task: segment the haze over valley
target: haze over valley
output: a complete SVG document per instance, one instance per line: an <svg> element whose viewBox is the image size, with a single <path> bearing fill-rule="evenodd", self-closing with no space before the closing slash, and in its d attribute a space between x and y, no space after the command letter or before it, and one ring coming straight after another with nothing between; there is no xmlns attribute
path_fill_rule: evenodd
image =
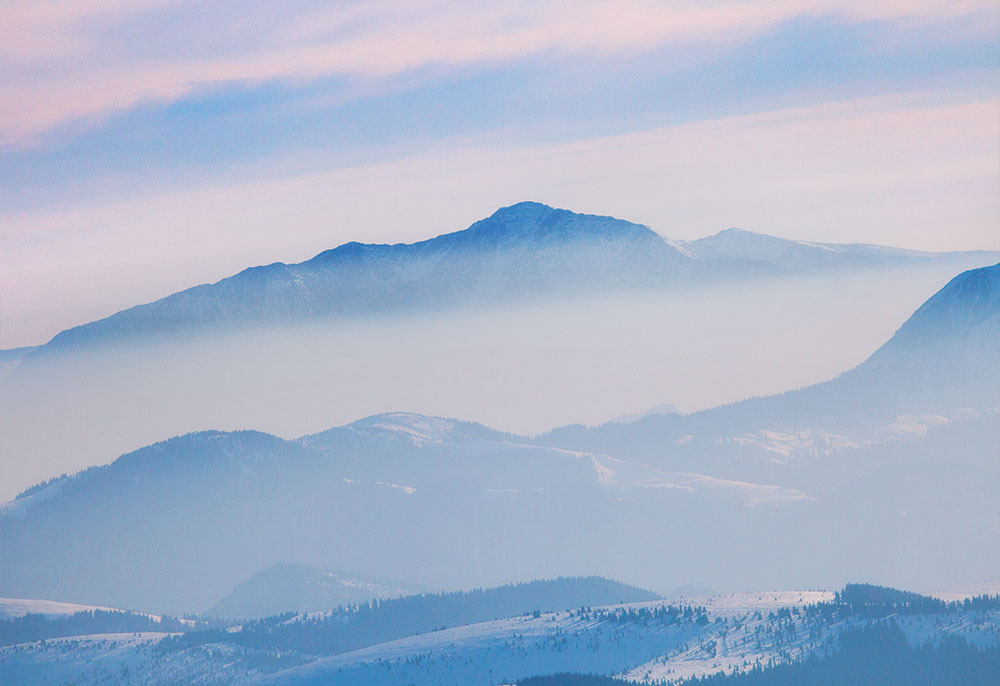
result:
<svg viewBox="0 0 1000 686"><path fill-rule="evenodd" d="M995 261L1000 253L978 252L935 255L864 247L833 248L732 231L688 244L669 242L643 226L525 203L499 212L472 228L413 247L345 246L328 255L370 254L363 267L374 278L388 268L396 281L383 281L384 297L331 286L358 266L321 254L300 277L279 265L246 271L215 286L203 286L62 334L41 348L17 352L0 382L0 423L8 448L21 458L3 463L4 498L53 475L105 463L127 450L193 430L254 428L290 439L376 413L399 410L478 421L502 430L530 436L569 423L596 424L668 403L686 412L824 381L858 364L889 337L915 308L961 269ZM616 268L594 271L594 260L613 248L632 279L624 282ZM467 272L469 251L493 267ZM636 239L659 247L664 256L652 258ZM502 266L516 259L521 273ZM169 307L169 316L152 315Z"/></svg>
<svg viewBox="0 0 1000 686"><path fill-rule="evenodd" d="M593 0L498 3L380 0L256 2L4 0L0 30L0 560L0 686L936 686L1000 684L1000 37L1000 8L994 0L867 3L844 0Z"/></svg>

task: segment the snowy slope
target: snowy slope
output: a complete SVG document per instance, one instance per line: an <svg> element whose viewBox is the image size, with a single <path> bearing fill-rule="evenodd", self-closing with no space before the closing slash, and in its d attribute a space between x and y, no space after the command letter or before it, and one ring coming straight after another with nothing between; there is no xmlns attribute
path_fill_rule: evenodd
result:
<svg viewBox="0 0 1000 686"><path fill-rule="evenodd" d="M555 612L541 612L424 633L325 658L219 642L183 648L158 649L160 634L87 636L0 648L0 666L26 686L61 682L71 675L79 686L99 683L114 686L151 683L240 684L296 686L335 683L342 686L406 683L416 686L475 685L491 686L535 675L569 671L616 674L640 681L672 680L828 655L837 649L840 632L872 622L896 624L913 646L954 635L981 647L1000 644L1000 608L913 612L882 610L869 620L864 612L843 614L818 608L834 599L832 592L803 590L717 594L678 602L656 601ZM242 627L234 627L229 635L236 635Z"/></svg>
<svg viewBox="0 0 1000 686"><path fill-rule="evenodd" d="M1000 595L1000 579L992 579L979 582L959 587L953 587L943 590L935 591L927 594L947 602L954 601L958 601L984 595Z"/></svg>
<svg viewBox="0 0 1000 686"><path fill-rule="evenodd" d="M0 668L5 686L9 683L21 686L41 686L71 684L75 686L138 686L148 684L219 686L245 682L257 676L302 663L306 659L296 655L279 656L228 645L201 646L189 650L165 654L157 649L157 643L169 634L155 633L99 634L49 640L0 648Z"/></svg>
<svg viewBox="0 0 1000 686"><path fill-rule="evenodd" d="M836 649L838 634L846 629L865 626L868 621L854 616L829 623L817 622L806 613L794 610L785 617L772 616L780 607L756 609L748 603L741 612L725 615L721 626L715 624L699 637L698 643L686 645L623 672L622 676L640 682L683 679L722 672L743 671L758 665L778 664L800 661L811 656L827 656ZM960 614L934 614L900 615L884 621L895 623L902 629L911 645L920 645L944 636L960 636L974 645L995 646L1000 640L1000 611L993 610L984 615Z"/></svg>
<svg viewBox="0 0 1000 686"><path fill-rule="evenodd" d="M40 599L6 598L0 598L0 620L20 617L30 613L53 616L60 616L71 615L78 612L98 610L105 611L114 611L114 608L90 605L84 605Z"/></svg>
<svg viewBox="0 0 1000 686"><path fill-rule="evenodd" d="M528 676L568 671L622 675L638 681L669 680L749 668L755 665L796 661L811 655L826 655L836 649L838 634L845 629L866 625L867 620L857 617L829 621L807 612L806 605L832 601L833 593L820 591L775 591L718 595L690 601L705 608L706 615L657 616L670 605L661 601L570 612L542 613L432 632L347 653L260 678L253 684L303 686L335 682L339 684L406 683L418 686L510 683ZM958 635L978 645L995 645L1000 635L1000 610L978 613L904 615L886 620L896 622L914 645L946 635Z"/></svg>

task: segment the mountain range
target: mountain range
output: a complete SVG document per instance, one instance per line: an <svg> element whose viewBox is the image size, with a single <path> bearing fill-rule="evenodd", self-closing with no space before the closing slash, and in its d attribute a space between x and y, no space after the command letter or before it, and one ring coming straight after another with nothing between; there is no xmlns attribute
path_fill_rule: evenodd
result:
<svg viewBox="0 0 1000 686"><path fill-rule="evenodd" d="M566 427L535 437L515 436L470 422L391 412L290 441L254 431L194 433L141 448L113 462L31 488L0 511L0 594L175 613L204 609L255 572L281 561L361 571L431 587L464 586L588 571L663 590L692 581L723 588L734 583L836 583L852 575L907 574L906 584L919 587L953 582L959 576L987 577L1000 563L1000 514L997 503L1000 386L996 361L1000 265L964 272L931 297L869 361L831 381L801 390L688 415L660 414L594 427ZM858 546L865 547L864 570L853 567ZM754 561L733 572L732 559ZM901 573L900 557L914 560Z"/></svg>
<svg viewBox="0 0 1000 686"><path fill-rule="evenodd" d="M197 332L234 330L318 319L461 308L481 308L493 305L627 291L650 291L698 286L735 279L949 263L958 270L1000 261L1000 252L980 251L931 253L861 244L831 244L789 240L732 228L689 243L668 239L646 226L610 217L581 214L533 202L524 202L500 209L466 229L411 244L379 244L347 243L298 264L275 263L250 268L212 284L200 285L59 333L43 347L8 355L8 367L24 356L27 364L44 354L191 335Z"/></svg>

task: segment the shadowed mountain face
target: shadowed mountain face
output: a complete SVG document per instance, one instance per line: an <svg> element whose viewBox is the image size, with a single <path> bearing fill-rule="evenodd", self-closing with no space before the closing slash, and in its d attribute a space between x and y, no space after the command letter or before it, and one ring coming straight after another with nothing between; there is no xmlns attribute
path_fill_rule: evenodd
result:
<svg viewBox="0 0 1000 686"><path fill-rule="evenodd" d="M251 268L213 284L201 285L58 334L27 359L28 364L40 353L71 350L96 345L154 340L161 336L175 337L208 330L226 330L323 318L495 305L555 297L573 297L633 290L652 290L758 276L900 266L937 262L984 263L992 254L983 252L930 254L875 246L812 244L734 230L688 243L672 242L644 226L608 217L579 214L530 201L501 209L466 229L413 244L377 245L349 243L298 264L277 263Z"/></svg>
<svg viewBox="0 0 1000 686"><path fill-rule="evenodd" d="M938 387L963 382L995 389L1000 383L1000 292L1000 264L964 272L957 276L916 311L892 338L858 369L859 373L893 374L908 379L913 383L932 383Z"/></svg>
<svg viewBox="0 0 1000 686"><path fill-rule="evenodd" d="M298 264L277 263L251 268L214 284L198 286L147 305L135 307L105 319L59 333L44 349L67 350L82 345L164 334L183 334L209 328L241 327L328 317L412 311L418 309L475 306L564 294L584 294L607 289L660 287L693 275L696 263L650 228L613 218L579 214L534 203L521 203L501 210L465 230L413 244L377 245L349 243Z"/></svg>
<svg viewBox="0 0 1000 686"><path fill-rule="evenodd" d="M879 406L892 408L897 412L927 412L946 406L959 407L998 406L1000 400L1000 264L960 273L920 307L885 344L858 367L843 374L828 387L838 392L807 389L799 395L813 405L825 402L843 408L845 417L851 417L850 406L854 406L854 419L870 417Z"/></svg>
<svg viewBox="0 0 1000 686"><path fill-rule="evenodd" d="M458 587L582 571L600 573L663 589L694 579L716 587L742 584L837 584L845 578L898 578L910 586L927 586L987 575L1000 561L996 447L1000 442L1000 384L988 383L997 374L995 360L970 353L996 341L997 266L965 273L934 295L870 361L832 381L782 396L752 400L692 415L659 414L589 429L569 426L534 439L501 433L477 424L404 413L385 414L291 441L256 432L203 432L165 441L125 455L110 465L55 480L6 505L0 516L0 594L177 612L204 609L256 571L282 560L361 571L432 587ZM940 373L911 378L914 365Z"/></svg>

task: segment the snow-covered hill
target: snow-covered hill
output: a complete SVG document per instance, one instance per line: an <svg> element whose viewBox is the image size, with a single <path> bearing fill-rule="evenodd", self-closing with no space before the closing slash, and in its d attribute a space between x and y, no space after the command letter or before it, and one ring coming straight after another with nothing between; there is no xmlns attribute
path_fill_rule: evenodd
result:
<svg viewBox="0 0 1000 686"><path fill-rule="evenodd" d="M136 686L153 683L176 685L187 684L202 684L206 686L220 686L243 682L258 676L303 663L307 660L297 655L278 656L269 653L224 645L198 647L184 652L165 655L157 650L158 643L169 634L154 632L99 634L55 639L0 648L0 667L3 671L4 682L26 686L46 686L53 684Z"/></svg>
<svg viewBox="0 0 1000 686"><path fill-rule="evenodd" d="M814 609L817 604L830 604L835 594L822 591L776 591L720 595L690 600L695 611L661 602L522 616L419 635L328 658L256 679L253 684L307 686L332 682L351 686L369 683L408 683L420 686L509 683L533 675L573 671L582 673L617 674L642 683L750 669L756 665L780 664L833 653L842 631L868 625L872 620L861 615L829 616ZM977 645L996 645L1000 634L1000 612L995 608L986 611L906 613L882 620L899 626L913 645L954 635Z"/></svg>
<svg viewBox="0 0 1000 686"><path fill-rule="evenodd" d="M302 686L333 683L343 686L407 683L417 686L492 685L512 682L530 676L570 671L623 676L638 682L660 682L794 662L835 653L844 635L868 627L896 628L912 646L954 638L981 647L1000 645L1000 612L996 599L951 606L915 596L906 601L857 602L827 591L804 590L719 594L675 602L655 601L526 614L431 631L326 657L268 645L266 636L244 637L245 625L210 634L213 640L163 640L163 635L97 635L11 646L0 649L0 664L21 683L32 686L70 677L81 686L100 683L115 686L149 683L249 684L256 686ZM306 637L311 627L308 616L285 619Z"/></svg>
<svg viewBox="0 0 1000 686"><path fill-rule="evenodd" d="M115 608L69 603L40 599L10 598L0 598L0 620L21 617L27 614L33 614L51 616L64 616L91 610L113 611Z"/></svg>

